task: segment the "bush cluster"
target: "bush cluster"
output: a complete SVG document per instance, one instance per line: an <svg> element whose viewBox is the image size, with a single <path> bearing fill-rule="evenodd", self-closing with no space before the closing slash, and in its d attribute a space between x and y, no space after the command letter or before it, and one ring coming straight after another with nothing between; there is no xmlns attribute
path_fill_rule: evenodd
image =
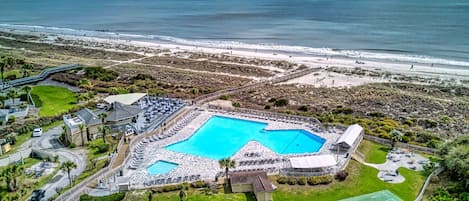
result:
<svg viewBox="0 0 469 201"><path fill-rule="evenodd" d="M206 181L199 180L201 181L196 181L192 183L191 182L191 187L196 188L204 188L208 186L208 183L204 182Z"/></svg>
<svg viewBox="0 0 469 201"><path fill-rule="evenodd" d="M187 189L187 185L181 184L179 185L171 185L159 187L153 188L152 189L153 192L158 193L168 192L177 191L183 189Z"/></svg>
<svg viewBox="0 0 469 201"><path fill-rule="evenodd" d="M105 69L101 67L87 67L89 68L85 68L85 77L97 80L104 81L111 81L117 78L118 77L118 73L114 71Z"/></svg>
<svg viewBox="0 0 469 201"><path fill-rule="evenodd" d="M80 201L119 201L123 200L125 196L125 192L120 192L106 196L98 197L91 196L86 194L81 195L80 197Z"/></svg>
<svg viewBox="0 0 469 201"><path fill-rule="evenodd" d="M277 178L277 182L280 184L285 184L294 185L298 184L299 185L307 185L305 184L311 185L328 184L332 182L333 181L333 177L330 175L324 175L322 176L303 177L288 177L282 176Z"/></svg>
<svg viewBox="0 0 469 201"><path fill-rule="evenodd" d="M349 175L348 172L347 172L344 170L340 171L335 175L335 177L336 179L340 181L344 181L347 177Z"/></svg>

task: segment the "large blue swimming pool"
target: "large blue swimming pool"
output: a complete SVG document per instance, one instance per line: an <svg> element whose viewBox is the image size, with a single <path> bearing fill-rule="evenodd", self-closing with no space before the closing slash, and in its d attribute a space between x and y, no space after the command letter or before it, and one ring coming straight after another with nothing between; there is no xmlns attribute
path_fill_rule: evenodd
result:
<svg viewBox="0 0 469 201"><path fill-rule="evenodd" d="M319 151L326 140L304 130L263 130L268 124L259 122L218 116L213 116L188 139L168 146L165 149L172 151L200 156L217 160L232 156L248 142L253 140L258 142L269 148L279 154L287 154L310 153Z"/></svg>

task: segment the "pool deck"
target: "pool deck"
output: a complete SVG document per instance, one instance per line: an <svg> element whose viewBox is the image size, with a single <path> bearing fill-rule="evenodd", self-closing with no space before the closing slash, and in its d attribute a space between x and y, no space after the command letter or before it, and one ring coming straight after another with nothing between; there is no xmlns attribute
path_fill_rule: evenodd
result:
<svg viewBox="0 0 469 201"><path fill-rule="evenodd" d="M217 160L197 156L183 153L179 153L171 151L165 149L166 146L185 140L192 136L204 123L214 115L250 120L267 123L266 130L302 129L312 133L326 140L319 152L315 153L298 154L280 155L259 143L255 141L250 141L231 157L237 162L237 166L234 170L270 169L269 174L277 174L280 169L285 167L289 157L310 155L323 154L332 154L330 148L332 143L338 139L342 130L333 129L323 132L315 132L309 127L305 123L279 120L275 121L264 117L234 113L223 113L211 111L201 111L196 117L173 136L158 141L146 143L144 150L144 158L143 162L136 170L126 169L124 176L129 177L132 188L142 188L146 187L143 183L160 179L175 178L196 175L203 180L214 180L221 170ZM146 168L159 160L163 160L175 163L179 165L168 173L161 175L149 175ZM239 162L246 161L260 160L262 159L269 160L269 163L260 163L240 166ZM339 163L345 163L345 158L340 156ZM249 156L249 153L254 153L255 156Z"/></svg>

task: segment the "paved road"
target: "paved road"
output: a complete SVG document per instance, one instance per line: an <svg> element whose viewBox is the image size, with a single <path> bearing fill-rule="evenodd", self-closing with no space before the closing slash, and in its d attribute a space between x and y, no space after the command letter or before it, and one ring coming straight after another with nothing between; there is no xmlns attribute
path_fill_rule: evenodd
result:
<svg viewBox="0 0 469 201"><path fill-rule="evenodd" d="M30 139L21 145L17 153L12 154L7 158L0 160L0 166L4 166L14 161L19 160L23 157L28 157L32 149L41 150L49 154L54 155L58 155L60 162L68 161L72 161L77 164L77 168L71 171L71 175L76 176L80 174L85 170L86 166L86 154L81 150L71 150L63 147L57 140L60 135L62 131L62 125L57 126L57 127L50 129L46 132L40 137ZM69 183L68 177L66 173L60 170L42 189L46 191L45 196L46 200L52 197L57 193L56 190L58 188L62 188Z"/></svg>

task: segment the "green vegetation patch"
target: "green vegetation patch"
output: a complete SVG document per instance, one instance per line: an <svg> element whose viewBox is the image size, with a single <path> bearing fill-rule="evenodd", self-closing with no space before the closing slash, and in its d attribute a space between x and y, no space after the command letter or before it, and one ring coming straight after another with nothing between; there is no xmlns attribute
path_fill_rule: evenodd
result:
<svg viewBox="0 0 469 201"><path fill-rule="evenodd" d="M35 86L31 91L32 96L35 102L41 103L41 109L39 113L40 116L54 116L66 112L71 109L75 107L77 102L77 99L74 93L65 88L56 86Z"/></svg>
<svg viewBox="0 0 469 201"><path fill-rule="evenodd" d="M378 171L377 169L364 165L352 160L347 168L347 170L350 174L346 180L342 182L334 181L332 184L315 187L279 185L277 190L273 194L274 200L291 201L311 201L309 200L333 201L375 192L383 190L388 190L395 194L404 200L414 200L425 180L425 175L421 172L414 171L404 168L399 168L399 172L407 179L403 183L395 184L387 183L381 180L377 177Z"/></svg>
<svg viewBox="0 0 469 201"><path fill-rule="evenodd" d="M372 142L367 140L363 140L358 148L359 152L365 155L365 159L364 157L365 162L379 164L386 162L386 157L387 153L391 150L391 147Z"/></svg>
<svg viewBox="0 0 469 201"><path fill-rule="evenodd" d="M124 192L120 192L118 193L113 194L106 196L98 197L90 196L86 194L80 196L80 201L120 201L124 199L125 195L125 193Z"/></svg>

